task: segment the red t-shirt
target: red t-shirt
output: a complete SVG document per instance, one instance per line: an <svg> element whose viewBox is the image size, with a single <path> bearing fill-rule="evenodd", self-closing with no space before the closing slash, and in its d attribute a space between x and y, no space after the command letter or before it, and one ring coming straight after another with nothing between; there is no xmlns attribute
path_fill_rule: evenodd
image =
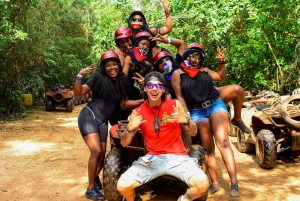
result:
<svg viewBox="0 0 300 201"><path fill-rule="evenodd" d="M140 125L140 128L145 140L148 153L153 155L168 154L187 155L187 154L182 138L181 128L180 123L176 122L172 123L168 121L170 117L171 113L174 113L173 105L176 106L176 100L166 99L161 106L151 107L145 102L139 107L140 111L139 113L146 122ZM158 116L159 122L159 126L160 130L158 136L154 128L154 120L155 116Z"/></svg>

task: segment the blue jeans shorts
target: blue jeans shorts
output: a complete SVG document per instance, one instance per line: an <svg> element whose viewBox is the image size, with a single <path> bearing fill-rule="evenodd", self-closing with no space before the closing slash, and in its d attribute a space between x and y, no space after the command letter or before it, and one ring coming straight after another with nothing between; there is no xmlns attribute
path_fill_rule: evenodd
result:
<svg viewBox="0 0 300 201"><path fill-rule="evenodd" d="M164 154L154 156L156 155L148 155L141 157L133 163L131 167L127 171L123 173L121 177L126 178L134 179L142 185L160 176L164 175L168 175L173 176L179 179L184 182L190 187L188 183L189 178L195 175L200 174L203 178L207 177L207 176L200 167L197 162L197 159L186 155Z"/></svg>
<svg viewBox="0 0 300 201"><path fill-rule="evenodd" d="M209 120L209 119L211 115L219 112L223 112L228 113L227 107L226 106L224 102L219 98L208 107L206 108L201 108L193 109L189 111L192 119L196 124L203 121Z"/></svg>

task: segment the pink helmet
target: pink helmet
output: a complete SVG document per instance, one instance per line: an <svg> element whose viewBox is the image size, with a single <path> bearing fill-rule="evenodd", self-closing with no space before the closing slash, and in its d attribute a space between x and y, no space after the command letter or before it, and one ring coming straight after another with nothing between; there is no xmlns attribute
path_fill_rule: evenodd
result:
<svg viewBox="0 0 300 201"><path fill-rule="evenodd" d="M200 67L202 67L204 61L205 55L204 49L203 45L197 43L193 43L189 45L188 46L184 51L183 54L184 59L185 59L192 53L196 52L200 53L201 56Z"/></svg>
<svg viewBox="0 0 300 201"><path fill-rule="evenodd" d="M124 38L129 38L133 36L132 33L131 29L127 27L123 26L125 27L122 27L118 28L115 32L115 40L121 39Z"/></svg>
<svg viewBox="0 0 300 201"><path fill-rule="evenodd" d="M172 56L168 53L166 51L162 51L158 53L157 53L154 58L153 61L154 59L154 65L156 65L159 60L165 57L168 57L172 58Z"/></svg>
<svg viewBox="0 0 300 201"><path fill-rule="evenodd" d="M137 33L134 38L135 40L142 37L148 37L148 38L152 37L150 33L145 31L140 31L142 32Z"/></svg>
<svg viewBox="0 0 300 201"><path fill-rule="evenodd" d="M115 59L119 61L119 57L118 56L115 52L111 51L108 51L104 53L101 57L100 61L100 65L106 61L108 59Z"/></svg>
<svg viewBox="0 0 300 201"><path fill-rule="evenodd" d="M194 48L198 49L197 48L203 51L204 53L204 48L202 44L194 43L189 44L191 45L187 45L189 46L185 49L196 49Z"/></svg>

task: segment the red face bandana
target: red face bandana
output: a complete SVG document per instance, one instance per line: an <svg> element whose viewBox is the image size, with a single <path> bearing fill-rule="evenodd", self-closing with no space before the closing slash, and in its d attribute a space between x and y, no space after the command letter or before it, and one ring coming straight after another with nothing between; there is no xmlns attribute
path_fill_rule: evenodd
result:
<svg viewBox="0 0 300 201"><path fill-rule="evenodd" d="M188 74L191 78L195 77L200 71L200 68L190 68L185 65L185 63L181 63L181 67L183 68L184 72Z"/></svg>
<svg viewBox="0 0 300 201"><path fill-rule="evenodd" d="M132 50L131 50L136 60L140 62L146 59L148 57L146 56L142 56L140 51L137 47L133 47Z"/></svg>

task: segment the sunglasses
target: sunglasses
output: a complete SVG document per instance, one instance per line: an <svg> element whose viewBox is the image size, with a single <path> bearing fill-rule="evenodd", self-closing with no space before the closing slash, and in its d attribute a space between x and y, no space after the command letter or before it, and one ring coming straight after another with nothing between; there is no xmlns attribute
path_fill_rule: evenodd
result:
<svg viewBox="0 0 300 201"><path fill-rule="evenodd" d="M194 53L189 55L190 59L192 59L196 61L196 62L200 62L201 61L200 54L198 53Z"/></svg>
<svg viewBox="0 0 300 201"><path fill-rule="evenodd" d="M163 88L163 84L158 83L160 84L147 83L146 87L149 89L153 89L155 86L157 90L162 90Z"/></svg>
<svg viewBox="0 0 300 201"><path fill-rule="evenodd" d="M139 22L143 22L143 19L141 18L132 18L133 23L134 22L138 21Z"/></svg>

